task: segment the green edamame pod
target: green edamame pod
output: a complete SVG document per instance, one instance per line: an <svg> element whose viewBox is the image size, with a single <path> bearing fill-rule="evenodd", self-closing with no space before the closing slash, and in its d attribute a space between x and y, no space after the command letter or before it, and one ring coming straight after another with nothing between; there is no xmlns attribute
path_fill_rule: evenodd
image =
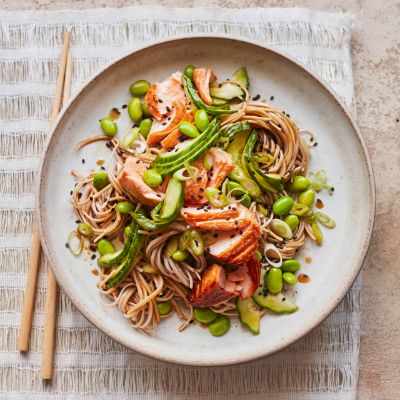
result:
<svg viewBox="0 0 400 400"><path fill-rule="evenodd" d="M148 91L151 87L151 84L146 80L138 80L133 83L132 83L130 87L130 91L133 96L144 96Z"/></svg>
<svg viewBox="0 0 400 400"><path fill-rule="evenodd" d="M214 336L221 336L228 332L230 328L230 320L227 316L221 315L216 319L209 325L209 329L210 333Z"/></svg>
<svg viewBox="0 0 400 400"><path fill-rule="evenodd" d="M298 201L299 203L308 207L311 208L314 202L315 197L315 193L312 189L308 189L300 194L299 197Z"/></svg>
<svg viewBox="0 0 400 400"><path fill-rule="evenodd" d="M188 251L182 251L178 249L173 253L171 257L176 261L183 261L187 259L190 254Z"/></svg>
<svg viewBox="0 0 400 400"><path fill-rule="evenodd" d="M208 116L206 111L202 109L198 109L200 110L197 110L194 117L196 126L200 132L201 132L205 131L208 127L209 125L209 121Z"/></svg>
<svg viewBox="0 0 400 400"><path fill-rule="evenodd" d="M132 121L136 122L140 120L142 118L143 114L142 106L141 101L139 98L135 97L136 98L132 98L128 104L128 113Z"/></svg>
<svg viewBox="0 0 400 400"><path fill-rule="evenodd" d="M294 232L297 227L299 223L299 218L295 215L289 215L284 218L284 222L289 226L292 232Z"/></svg>
<svg viewBox="0 0 400 400"><path fill-rule="evenodd" d="M109 117L105 117L100 120L100 125L103 132L107 137L114 137L117 133L118 129L117 125L112 118Z"/></svg>
<svg viewBox="0 0 400 400"><path fill-rule="evenodd" d="M284 282L285 282L291 285L295 285L297 283L297 279L295 275L293 273L289 272L284 272L282 276Z"/></svg>
<svg viewBox="0 0 400 400"><path fill-rule="evenodd" d="M208 324L212 322L216 319L218 315L213 311L209 308L194 308L193 313L195 319L200 322L206 324Z"/></svg>
<svg viewBox="0 0 400 400"><path fill-rule="evenodd" d="M93 186L99 191L106 187L109 183L109 181L108 174L105 172L100 172L93 176Z"/></svg>
<svg viewBox="0 0 400 400"><path fill-rule="evenodd" d="M98 245L97 249L101 256L103 256L106 254L112 254L116 252L116 250L112 243L109 241L105 239L101 239L98 243Z"/></svg>
<svg viewBox="0 0 400 400"><path fill-rule="evenodd" d="M280 268L276 268L272 267L270 269L265 276L264 283L265 286L270 293L275 294L280 293L283 287L283 283L282 272Z"/></svg>
<svg viewBox="0 0 400 400"><path fill-rule="evenodd" d="M273 211L275 215L279 215L279 216L287 214L292 207L294 203L294 199L288 196L282 196L273 203Z"/></svg>
<svg viewBox="0 0 400 400"><path fill-rule="evenodd" d="M116 204L115 209L122 214L127 214L132 211L135 207L134 204L128 201L124 201L126 202L120 202Z"/></svg>
<svg viewBox="0 0 400 400"><path fill-rule="evenodd" d="M297 193L302 192L308 189L310 185L310 183L309 179L303 176L296 176L293 178L293 182L287 183L286 187L288 191Z"/></svg>
<svg viewBox="0 0 400 400"><path fill-rule="evenodd" d="M178 128L180 132L189 137L195 138L195 137L199 136L199 132L197 128L192 124L186 121L183 121L179 123Z"/></svg>
<svg viewBox="0 0 400 400"><path fill-rule="evenodd" d="M147 185L153 188L158 186L162 183L163 179L161 175L156 170L152 169L149 169L145 171L143 175L143 180L146 184Z"/></svg>
<svg viewBox="0 0 400 400"><path fill-rule="evenodd" d="M204 245L203 238L200 232L199 232L195 230L191 231L191 237L190 246L192 250L194 255L199 256L203 254L204 252Z"/></svg>
<svg viewBox="0 0 400 400"><path fill-rule="evenodd" d="M146 118L141 121L139 125L139 130L143 137L146 138L150 131L153 122L151 118Z"/></svg>
<svg viewBox="0 0 400 400"><path fill-rule="evenodd" d="M299 261L294 259L287 259L289 260L284 260L281 267L282 271L294 273L298 271L301 267L301 265Z"/></svg>
<svg viewBox="0 0 400 400"><path fill-rule="evenodd" d="M195 67L193 65L189 65L185 67L184 71L184 75L186 75L189 79L193 80L193 75Z"/></svg>
<svg viewBox="0 0 400 400"><path fill-rule="evenodd" d="M142 106L143 116L147 118L152 116L147 107L147 103L146 100L144 100L141 105Z"/></svg>

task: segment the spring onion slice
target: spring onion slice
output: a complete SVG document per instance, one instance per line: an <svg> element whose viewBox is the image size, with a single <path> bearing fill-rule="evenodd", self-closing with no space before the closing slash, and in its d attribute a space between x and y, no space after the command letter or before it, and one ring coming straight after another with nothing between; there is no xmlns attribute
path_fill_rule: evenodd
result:
<svg viewBox="0 0 400 400"><path fill-rule="evenodd" d="M191 239L191 231L189 230L187 230L180 235L179 238L178 246L179 250L184 251L189 247Z"/></svg>
<svg viewBox="0 0 400 400"><path fill-rule="evenodd" d="M176 171L173 175L177 180L182 181L190 180L192 179L191 176L188 176L184 175L187 171L186 167L184 167Z"/></svg>
<svg viewBox="0 0 400 400"><path fill-rule="evenodd" d="M258 203L256 208L258 213L259 213L266 217L268 216L268 211L262 204Z"/></svg>
<svg viewBox="0 0 400 400"><path fill-rule="evenodd" d="M226 195L222 192L215 188L210 187L205 190L205 194L208 200L214 207L218 208L222 208L228 204L228 201Z"/></svg>
<svg viewBox="0 0 400 400"><path fill-rule="evenodd" d="M289 214L291 214L295 215L299 217L308 217L312 215L313 213L310 209L310 208L305 205L297 203L295 203L292 207L292 208L289 212Z"/></svg>
<svg viewBox="0 0 400 400"><path fill-rule="evenodd" d="M190 165L190 163L186 161L184 161L183 164L192 180L196 180L198 176L198 168Z"/></svg>
<svg viewBox="0 0 400 400"><path fill-rule="evenodd" d="M212 169L214 160L211 154L207 152L205 156L204 157L204 168L208 171Z"/></svg>
<svg viewBox="0 0 400 400"><path fill-rule="evenodd" d="M281 237L285 239L290 239L294 236L288 224L285 222L279 219L273 219L270 223L270 229L276 234Z"/></svg>
<svg viewBox="0 0 400 400"><path fill-rule="evenodd" d="M67 240L68 247L72 254L76 256L80 255L82 251L83 247L83 240L81 236L75 231L73 231L69 233ZM75 241L75 245L74 247L74 243Z"/></svg>
<svg viewBox="0 0 400 400"><path fill-rule="evenodd" d="M271 243L267 243L264 247L263 252L264 250L264 256L267 261L268 264L274 267L279 268L282 266L282 256L281 254L275 245ZM278 256L279 260L278 262L275 262L270 259L267 255L268 251L272 251Z"/></svg>
<svg viewBox="0 0 400 400"><path fill-rule="evenodd" d="M311 225L312 231L315 237L316 241L317 244L321 246L322 245L323 237L322 233L317 222L315 221L310 223L312 224Z"/></svg>
<svg viewBox="0 0 400 400"><path fill-rule="evenodd" d="M247 194L248 193L244 190L240 188L233 188L227 193L226 197L229 203L237 203L242 201ZM241 196L239 197L235 197L239 195Z"/></svg>
<svg viewBox="0 0 400 400"><path fill-rule="evenodd" d="M77 229L80 234L84 236L91 236L94 232L92 226L85 222L83 222L78 225Z"/></svg>
<svg viewBox="0 0 400 400"><path fill-rule="evenodd" d="M336 223L331 217L326 214L322 212L316 212L315 215L317 221L327 228L332 229L333 229L336 227Z"/></svg>
<svg viewBox="0 0 400 400"><path fill-rule="evenodd" d="M131 128L126 134L124 138L121 143L123 147L128 148L130 147L137 138L139 133L139 128L135 127L136 128Z"/></svg>
<svg viewBox="0 0 400 400"><path fill-rule="evenodd" d="M171 257L174 252L178 249L178 238L175 236L171 238L167 244L167 245L165 249L167 255Z"/></svg>
<svg viewBox="0 0 400 400"><path fill-rule="evenodd" d="M254 153L253 157L256 162L264 164L270 164L274 162L274 157L270 154L266 152L258 152Z"/></svg>
<svg viewBox="0 0 400 400"><path fill-rule="evenodd" d="M195 256L199 256L203 255L204 251L204 245L203 238L200 232L199 232L195 230L191 231L191 237L190 246L192 251Z"/></svg>
<svg viewBox="0 0 400 400"><path fill-rule="evenodd" d="M317 192L319 192L323 189L329 190L331 191L332 190L332 186L326 185L327 179L327 175L325 171L323 170L317 170L312 174L310 181L310 187Z"/></svg>

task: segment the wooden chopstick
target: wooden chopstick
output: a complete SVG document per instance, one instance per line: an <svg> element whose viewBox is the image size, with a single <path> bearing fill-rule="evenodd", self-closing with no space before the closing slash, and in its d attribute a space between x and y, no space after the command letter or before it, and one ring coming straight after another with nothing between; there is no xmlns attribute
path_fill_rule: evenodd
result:
<svg viewBox="0 0 400 400"><path fill-rule="evenodd" d="M53 368L53 364L55 345L57 310L58 285L54 274L51 268L48 265L46 301L45 312L45 318L42 348L41 363L41 379L48 380L52 378ZM65 75L63 91L63 105L65 105L70 95L72 75L72 60L71 55L68 51L68 47L64 48L67 53L61 56L66 58L65 65Z"/></svg>
<svg viewBox="0 0 400 400"><path fill-rule="evenodd" d="M35 302L37 282L40 263L40 255L41 251L39 235L36 224L34 224L33 231L33 236L26 283L23 307L21 317L20 330L17 345L17 349L24 352L29 349L29 345L31 333L34 306ZM59 71L54 99L52 111L50 119L50 125L52 126L59 112L61 104L64 78L66 68L70 37L70 32L65 32L64 35L63 46L59 64Z"/></svg>

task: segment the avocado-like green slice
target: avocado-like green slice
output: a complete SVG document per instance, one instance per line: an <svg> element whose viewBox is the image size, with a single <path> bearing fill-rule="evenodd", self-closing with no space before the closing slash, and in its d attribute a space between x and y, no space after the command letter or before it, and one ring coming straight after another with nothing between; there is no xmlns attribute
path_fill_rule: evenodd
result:
<svg viewBox="0 0 400 400"><path fill-rule="evenodd" d="M210 94L212 97L216 97L221 99L230 100L236 98L242 98L244 94L244 93L240 86L237 85L228 81L223 83L215 85L210 87Z"/></svg>
<svg viewBox="0 0 400 400"><path fill-rule="evenodd" d="M178 215L183 205L183 199L184 193L183 186L182 182L173 177L172 177L169 182L166 190L166 194L163 205L160 212L160 219L164 220L173 218L175 219Z"/></svg>
<svg viewBox="0 0 400 400"><path fill-rule="evenodd" d="M215 106L222 106L227 104L228 102L227 100L214 97L212 99L212 105Z"/></svg>
<svg viewBox="0 0 400 400"><path fill-rule="evenodd" d="M277 295L267 294L265 297L261 288L256 291L256 292L252 297L255 303L261 307L269 310L277 314L288 313L292 313L298 310L298 306L293 303L283 296L282 293L276 294Z"/></svg>
<svg viewBox="0 0 400 400"><path fill-rule="evenodd" d="M231 155L233 160L236 164L240 163L240 159L244 148L251 132L248 130L241 132L235 136L233 140L228 146L226 150L226 152L230 154Z"/></svg>
<svg viewBox="0 0 400 400"><path fill-rule="evenodd" d="M252 298L247 299L243 300L238 297L236 303L240 321L244 325L254 334L260 334L260 326L261 314L259 308Z"/></svg>

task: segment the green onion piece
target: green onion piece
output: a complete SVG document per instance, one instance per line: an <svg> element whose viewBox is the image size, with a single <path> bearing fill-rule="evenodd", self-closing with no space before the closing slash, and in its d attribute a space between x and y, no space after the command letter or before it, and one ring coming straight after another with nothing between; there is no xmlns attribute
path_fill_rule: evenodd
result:
<svg viewBox="0 0 400 400"><path fill-rule="evenodd" d="M269 225L271 230L276 234L281 237L285 239L291 239L293 236L292 230L290 228L288 224L283 221L279 219L273 219Z"/></svg>
<svg viewBox="0 0 400 400"><path fill-rule="evenodd" d="M289 212L289 214L291 214L295 215L299 217L310 217L313 213L310 209L310 208L302 204L296 203L292 206L292 208Z"/></svg>
<svg viewBox="0 0 400 400"><path fill-rule="evenodd" d="M179 238L178 246L179 250L184 251L190 246L191 238L191 231L189 230L187 230L180 235Z"/></svg>
<svg viewBox="0 0 400 400"><path fill-rule="evenodd" d="M167 244L166 248L166 252L168 256L172 256L172 255L178 248L178 238L175 236L171 238Z"/></svg>
<svg viewBox="0 0 400 400"><path fill-rule="evenodd" d="M183 174L188 171L187 170L184 166L183 168L180 169L173 174L173 177L180 181L192 180L191 176L187 176Z"/></svg>
<svg viewBox="0 0 400 400"><path fill-rule="evenodd" d="M256 208L258 212L259 213L266 217L268 216L268 211L263 205L258 203Z"/></svg>
<svg viewBox="0 0 400 400"><path fill-rule="evenodd" d="M274 162L274 158L272 155L265 152L256 152L255 154L254 152L253 158L256 162L264 164L270 164Z"/></svg>
<svg viewBox="0 0 400 400"><path fill-rule="evenodd" d="M122 141L122 147L129 148L137 138L139 133L139 128L137 127L133 128L131 128L126 134L123 140Z"/></svg>
<svg viewBox="0 0 400 400"><path fill-rule="evenodd" d="M322 245L323 237L322 233L319 227L317 222L315 221L310 223L312 224L311 225L312 231L315 237L316 241L317 244L321 246Z"/></svg>
<svg viewBox="0 0 400 400"><path fill-rule="evenodd" d="M327 179L327 175L325 171L323 170L318 170L316 171L315 171L312 177L312 179L310 179L310 187L314 190L318 192L319 192L323 189L330 190L332 190L332 186L326 185Z"/></svg>
<svg viewBox="0 0 400 400"><path fill-rule="evenodd" d="M204 157L204 168L208 171L212 169L213 165L213 158L211 154L207 152L205 156Z"/></svg>
<svg viewBox="0 0 400 400"><path fill-rule="evenodd" d="M191 239L190 246L192 250L194 255L199 256L201 256L204 252L204 245L203 238L200 232L199 232L195 230L191 231Z"/></svg>
<svg viewBox="0 0 400 400"><path fill-rule="evenodd" d="M258 250L256 250L255 253L255 255L258 261L261 261L262 257L262 255L260 251Z"/></svg>
<svg viewBox="0 0 400 400"><path fill-rule="evenodd" d="M247 190L249 195L252 197L258 197L260 194L260 189L256 182L250 179L245 178L241 180L240 179L240 184Z"/></svg>
<svg viewBox="0 0 400 400"><path fill-rule="evenodd" d="M336 227L336 223L335 222L331 217L326 214L322 212L316 212L315 214L317 221L327 228L332 229Z"/></svg>
<svg viewBox="0 0 400 400"><path fill-rule="evenodd" d="M143 271L146 273L152 274L156 274L159 273L158 269L150 264L144 264L143 267Z"/></svg>
<svg viewBox="0 0 400 400"><path fill-rule="evenodd" d="M91 236L94 232L92 226L85 222L83 222L78 225L77 229L80 234L84 236Z"/></svg>
<svg viewBox="0 0 400 400"><path fill-rule="evenodd" d="M82 251L83 247L83 240L81 236L75 231L73 231L69 233L67 240L68 248L71 252L73 254L76 256L80 255ZM76 243L75 243L75 247L73 242L78 242Z"/></svg>
<svg viewBox="0 0 400 400"><path fill-rule="evenodd" d="M196 180L196 179L198 175L198 168L195 167L190 165L191 164L187 161L184 161L183 164L192 180Z"/></svg>
<svg viewBox="0 0 400 400"><path fill-rule="evenodd" d="M210 187L205 190L205 194L208 200L213 206L218 208L222 208L228 204L228 200L225 194L224 194L216 188L215 188Z"/></svg>

